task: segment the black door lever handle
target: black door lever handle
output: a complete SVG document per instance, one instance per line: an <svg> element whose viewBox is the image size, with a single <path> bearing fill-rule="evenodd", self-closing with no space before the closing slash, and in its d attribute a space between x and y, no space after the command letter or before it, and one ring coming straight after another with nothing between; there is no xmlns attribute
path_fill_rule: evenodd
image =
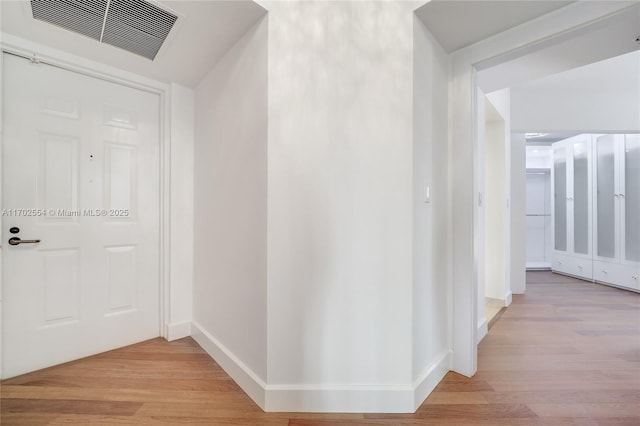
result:
<svg viewBox="0 0 640 426"><path fill-rule="evenodd" d="M16 245L25 244L31 244L40 243L41 240L37 239L27 240L23 240L18 237L13 237L8 240L9 245L16 246Z"/></svg>

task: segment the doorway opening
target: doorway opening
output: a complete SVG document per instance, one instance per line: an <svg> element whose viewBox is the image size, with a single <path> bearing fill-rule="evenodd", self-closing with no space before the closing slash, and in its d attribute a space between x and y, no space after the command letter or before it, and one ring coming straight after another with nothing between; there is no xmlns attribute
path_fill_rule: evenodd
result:
<svg viewBox="0 0 640 426"><path fill-rule="evenodd" d="M484 335L491 308L487 302L491 285L499 281L489 275L490 264L499 264L495 257L502 257L502 270L506 276L506 295L525 293L526 285L525 270L530 269L551 269L553 224L552 220L551 181L552 170L550 141L545 141L543 136L562 138L575 135L576 126L570 120L578 111L569 111L569 121L563 125L554 123L530 127L522 124L526 122L533 123L536 112L530 105L545 106L529 102L527 109L523 102L527 83L543 81L548 76L561 75L571 70L619 56L638 49L638 44L630 43L633 25L638 25L638 7L633 7L606 17L574 30L573 37L568 36L569 31L522 48L520 52L509 52L475 64L473 68L476 73L475 120L476 126L475 151L475 184L477 199L474 205L474 244L476 248L475 271L477 313L476 336L478 342ZM501 153L505 159L504 168L497 169L500 157L490 150L486 133L489 123L486 105L488 99L506 93L509 113L506 122L508 141ZM502 233L488 230L486 222L504 212L506 218L501 223ZM496 170L506 173L507 186L487 185ZM610 37L599 41L596 49L579 47L594 45L593 40L607 30L611 31ZM564 64L556 65L559 51L569 58ZM541 87L536 87L537 92L530 91L528 100L542 95ZM491 244L492 239L505 243L505 251ZM489 196L496 187L502 191L500 197ZM626 89L635 96L638 105L636 86ZM551 103L546 109L557 111ZM556 120L562 119L562 114L557 114ZM637 122L632 128L639 128Z"/></svg>

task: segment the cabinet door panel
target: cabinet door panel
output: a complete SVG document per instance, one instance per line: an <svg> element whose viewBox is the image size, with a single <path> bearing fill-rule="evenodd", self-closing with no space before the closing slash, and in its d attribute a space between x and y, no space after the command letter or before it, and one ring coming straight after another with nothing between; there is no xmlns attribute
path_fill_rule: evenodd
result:
<svg viewBox="0 0 640 426"><path fill-rule="evenodd" d="M635 134L631 135L625 135L624 158L624 175L622 181L625 188L621 188L622 200L624 204L624 232L622 236L624 239L624 260L629 261L640 262L640 135Z"/></svg>
<svg viewBox="0 0 640 426"><path fill-rule="evenodd" d="M554 149L554 241L554 246L556 251L567 251L567 175L567 152L566 148L563 147Z"/></svg>
<svg viewBox="0 0 640 426"><path fill-rule="evenodd" d="M616 140L615 135L604 135L597 138L596 146L597 166L597 199L596 203L597 215L597 242L596 240L597 254L599 257L615 259L617 254L616 245L616 204L615 181L615 156Z"/></svg>
<svg viewBox="0 0 640 426"><path fill-rule="evenodd" d="M580 254L589 255L590 253L589 245L590 235L590 187L589 182L590 178L589 161L589 139L583 138L573 144L573 251Z"/></svg>

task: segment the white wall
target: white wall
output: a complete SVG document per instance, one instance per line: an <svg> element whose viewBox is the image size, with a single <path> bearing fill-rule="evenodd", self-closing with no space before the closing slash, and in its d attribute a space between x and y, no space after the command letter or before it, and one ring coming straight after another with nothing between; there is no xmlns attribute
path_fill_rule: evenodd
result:
<svg viewBox="0 0 640 426"><path fill-rule="evenodd" d="M270 11L267 19L247 34L225 57L196 89L194 296L194 337L261 407L269 411L413 412L449 369L449 257L450 217L447 129L447 57L422 25L414 21L413 11L418 2L278 2L261 2ZM431 202L425 205L426 187L431 187Z"/></svg>
<svg viewBox="0 0 640 426"><path fill-rule="evenodd" d="M508 165L505 160L509 142L506 137L505 129L509 126L509 94L507 90L485 95L479 87L477 91L476 168L475 189L476 197L474 209L474 227L475 231L474 250L477 295L476 320L476 340L478 344L488 333L488 324L486 316L486 297L504 301L507 307L510 303L510 293L508 287L508 265L510 258L506 240L509 230L506 201L508 197L507 179Z"/></svg>
<svg viewBox="0 0 640 426"><path fill-rule="evenodd" d="M414 58L413 95L414 115L413 158L413 382L420 382L443 357L447 358L446 367L448 371L449 341L449 326L450 239L448 170L447 115L448 111L448 57L421 21L416 17L414 21ZM432 389L428 385L426 391L416 396L418 405ZM445 374L446 370L433 375Z"/></svg>
<svg viewBox="0 0 640 426"><path fill-rule="evenodd" d="M171 126L170 130L171 196L170 238L171 242L170 271L171 288L168 297L170 311L166 319L166 328L165 335L169 341L190 335L191 330L193 291L193 246L194 242L193 211L194 126L195 102L193 90L173 83L170 88L170 100Z"/></svg>
<svg viewBox="0 0 640 426"><path fill-rule="evenodd" d="M264 2L269 12L269 175L268 271L269 385L335 385L411 383L411 368L412 192L412 7L404 3L318 2Z"/></svg>
<svg viewBox="0 0 640 426"><path fill-rule="evenodd" d="M485 260L486 267L485 296L495 299L505 300L506 290L505 274L506 262L505 237L506 233L506 201L507 197L505 167L505 120L486 121L485 134Z"/></svg>
<svg viewBox="0 0 640 426"><path fill-rule="evenodd" d="M226 55L196 88L196 105L194 165L194 226L197 231L194 236L194 256L193 323L195 336L199 343L216 356L219 363L234 376L237 367L257 381L266 380L267 374L266 218L267 206L267 20L263 17ZM235 376L241 386L247 385ZM249 394L259 399L245 387Z"/></svg>
<svg viewBox="0 0 640 426"><path fill-rule="evenodd" d="M512 89L513 125L514 130L524 132L532 130L549 132L558 131L576 131L600 133L611 132L630 132L640 130L640 93L632 88L619 90L562 90Z"/></svg>
<svg viewBox="0 0 640 426"><path fill-rule="evenodd" d="M494 190L487 194L489 209L487 215L492 221L492 227L490 245L486 247L488 256L497 261L489 267L491 271L491 284L487 285L486 296L505 301L505 306L510 306L512 298L511 270L525 266L517 262L525 249L523 245L513 246L510 241L512 232L521 234L523 230L514 229L513 226L520 226L521 222L511 220L511 176L514 171L510 159L512 154L511 137L511 101L510 89L503 89L486 95L488 101L494 109L494 121L487 126L487 131L490 136L486 151L487 161L487 172L490 176L486 185ZM516 209L523 209L523 206L516 206Z"/></svg>
<svg viewBox="0 0 640 426"><path fill-rule="evenodd" d="M435 87L438 104L423 106L429 120L441 120L423 133L427 139L414 143L413 107L414 37L413 10L419 3L399 2L261 2L269 11L269 65L268 360L267 410L342 411L414 411L416 388L429 390L447 369L446 280L433 286L428 264L434 260L428 252L428 220L442 222L447 198L444 192L446 165L438 165L442 174L433 184L437 216L423 203L430 172L428 165L429 149L434 139L444 137L446 114L446 81L443 57L425 33L415 35L425 49L418 59L427 70L422 88L429 97ZM413 325L419 325L420 347L413 351ZM426 161L414 174L414 148ZM421 201L414 201L414 179L421 186L415 190ZM419 264L414 267L414 246L421 252L415 256ZM413 315L412 306L427 310ZM446 237L438 233L438 249ZM434 298L414 303L414 297ZM414 222L420 229L414 241ZM437 276L446 279L446 269ZM447 148L437 147L440 156ZM414 364L413 353L420 357Z"/></svg>
<svg viewBox="0 0 640 426"><path fill-rule="evenodd" d="M552 147L549 145L536 145L528 144L526 147L526 169L535 168L546 169L550 169L552 165Z"/></svg>
<svg viewBox="0 0 640 426"><path fill-rule="evenodd" d="M499 116L498 118L506 122L504 124L510 127L511 115L511 110L510 89L503 89L486 94L486 96L491 105Z"/></svg>

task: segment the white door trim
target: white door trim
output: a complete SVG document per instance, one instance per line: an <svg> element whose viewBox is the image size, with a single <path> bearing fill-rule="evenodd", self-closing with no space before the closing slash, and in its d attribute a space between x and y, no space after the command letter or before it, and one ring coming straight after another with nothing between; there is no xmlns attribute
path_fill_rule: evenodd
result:
<svg viewBox="0 0 640 426"><path fill-rule="evenodd" d="M170 147L170 85L154 80L111 67L17 37L0 32L0 45L1 53L8 53L32 59L54 66L110 82L145 91L158 95L160 103L160 162L159 166L160 174L160 202L159 257L160 297L159 304L158 335L167 339L167 322L170 310L170 212ZM2 59L0 59L0 100L2 95ZM0 291L0 310L2 305L2 300ZM0 272L0 290L2 285ZM0 327L0 345L2 340ZM0 226L4 225L1 217ZM0 240L0 251L3 246ZM0 133L0 149L2 144Z"/></svg>

